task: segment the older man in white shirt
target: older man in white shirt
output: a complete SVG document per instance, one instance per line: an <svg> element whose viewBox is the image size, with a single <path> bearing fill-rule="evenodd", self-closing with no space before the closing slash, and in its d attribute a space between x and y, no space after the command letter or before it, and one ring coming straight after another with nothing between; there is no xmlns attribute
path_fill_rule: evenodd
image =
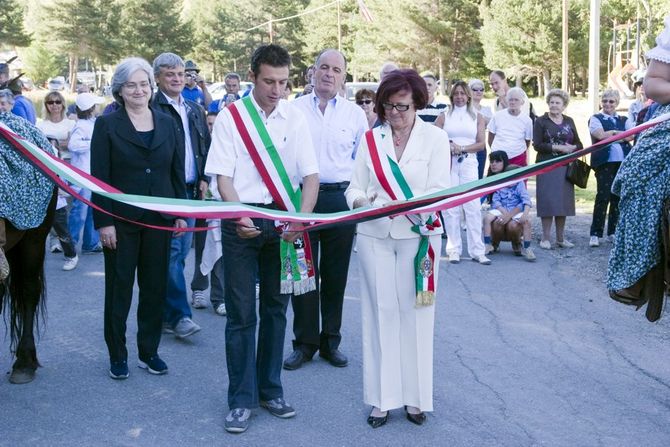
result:
<svg viewBox="0 0 670 447"><path fill-rule="evenodd" d="M331 213L348 209L344 194L352 174L355 152L362 137L368 126L365 114L361 108L337 94L346 77L346 61L342 53L331 48L321 52L316 61L313 77L314 91L294 101L294 105L301 111L307 119L319 163L320 188L314 212ZM292 297L294 316L294 351L284 362L284 369L294 370L313 357L316 352L334 366L343 367L349 363L347 357L339 351L341 336L342 308L355 229L355 225L345 225L309 233L316 267L317 281L316 298L311 293ZM319 322L319 307L321 318L321 326Z"/></svg>

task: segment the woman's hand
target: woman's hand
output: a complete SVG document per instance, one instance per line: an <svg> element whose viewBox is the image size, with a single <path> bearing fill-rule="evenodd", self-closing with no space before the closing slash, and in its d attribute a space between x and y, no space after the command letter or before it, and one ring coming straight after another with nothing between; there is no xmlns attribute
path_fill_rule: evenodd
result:
<svg viewBox="0 0 670 447"><path fill-rule="evenodd" d="M112 250L116 249L117 240L116 235L116 231L114 226L105 226L107 227L102 227L98 229L99 237L100 235L100 241L103 246Z"/></svg>
<svg viewBox="0 0 670 447"><path fill-rule="evenodd" d="M369 198L360 197L360 198L355 199L353 203L353 207L354 209L359 208L365 206L369 206L373 205L377 197L377 193L373 193Z"/></svg>

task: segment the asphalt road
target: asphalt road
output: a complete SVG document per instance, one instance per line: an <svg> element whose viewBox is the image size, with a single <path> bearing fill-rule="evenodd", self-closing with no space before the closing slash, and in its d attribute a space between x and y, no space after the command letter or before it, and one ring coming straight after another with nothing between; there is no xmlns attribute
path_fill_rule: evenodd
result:
<svg viewBox="0 0 670 447"><path fill-rule="evenodd" d="M294 419L282 420L256 409L247 432L238 436L226 433L222 425L227 409L224 346L224 319L209 309L194 311L194 318L204 329L184 342L165 335L159 350L171 369L166 376L152 376L136 367L135 314L129 319L130 379L114 382L107 375L108 359L103 338L103 261L100 255L83 256L76 271L61 272L62 258L49 254L46 266L48 282L48 320L37 350L42 365L33 384L15 385L0 379L0 446L203 446L216 445L331 446L376 445L403 446L670 446L670 334L668 317L656 324L647 323L643 314L607 299L601 269L588 269L583 266L605 262L607 245L595 250L537 250L536 264L514 257L508 244L489 267L465 260L456 266L441 262L435 333L435 410L422 428L408 423L400 410L392 411L388 425L373 431L365 422L369 409L362 401L362 364L360 335L358 262L354 254L345 303L342 350L350 357L349 367L338 369L317 358L296 371L282 373L286 399L294 405L298 413ZM7 338L0 347L0 371L11 368ZM286 353L290 346L292 313L286 339ZM591 257L576 263L577 256ZM187 275L193 270L191 257ZM586 244L586 237L574 241Z"/></svg>

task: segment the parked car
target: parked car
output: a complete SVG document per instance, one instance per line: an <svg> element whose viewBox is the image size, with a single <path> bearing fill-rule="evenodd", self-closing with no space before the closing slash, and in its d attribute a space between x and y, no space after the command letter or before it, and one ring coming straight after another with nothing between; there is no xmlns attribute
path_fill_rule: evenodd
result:
<svg viewBox="0 0 670 447"><path fill-rule="evenodd" d="M220 100L226 95L225 84L224 82L217 82L209 85L208 90L212 96L212 100ZM241 81L239 95L242 96L244 92L253 88L253 83L245 81Z"/></svg>
<svg viewBox="0 0 670 447"><path fill-rule="evenodd" d="M371 90L376 92L379 86L379 82L349 82L346 84L347 94L347 99L351 101L355 101L355 95L358 90L365 89Z"/></svg>
<svg viewBox="0 0 670 447"><path fill-rule="evenodd" d="M65 78L62 76L58 76L48 80L47 86L50 91L59 91L64 90L65 86Z"/></svg>

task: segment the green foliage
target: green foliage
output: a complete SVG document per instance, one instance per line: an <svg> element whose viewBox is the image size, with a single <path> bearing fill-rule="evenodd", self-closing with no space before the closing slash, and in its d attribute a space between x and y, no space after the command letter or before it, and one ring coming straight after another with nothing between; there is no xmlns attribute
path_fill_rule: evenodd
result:
<svg viewBox="0 0 670 447"><path fill-rule="evenodd" d="M60 74L64 66L67 67L67 58L61 56L57 57L55 53L47 48L44 44L37 42L27 48L22 54L22 58L27 76L33 80L36 85L42 85L50 78L54 77Z"/></svg>
<svg viewBox="0 0 670 447"><path fill-rule="evenodd" d="M163 52L173 52L180 55L184 55L190 52L192 47L196 44L190 23L185 23L181 20L182 0L122 0L121 20L116 29L116 34L123 37L123 50L126 56L134 55L142 57L151 63L156 56Z"/></svg>
<svg viewBox="0 0 670 447"><path fill-rule="evenodd" d="M28 46L31 41L31 37L26 31L24 27L23 20L24 13L23 9L16 0L0 0L0 45L4 45L24 47Z"/></svg>

